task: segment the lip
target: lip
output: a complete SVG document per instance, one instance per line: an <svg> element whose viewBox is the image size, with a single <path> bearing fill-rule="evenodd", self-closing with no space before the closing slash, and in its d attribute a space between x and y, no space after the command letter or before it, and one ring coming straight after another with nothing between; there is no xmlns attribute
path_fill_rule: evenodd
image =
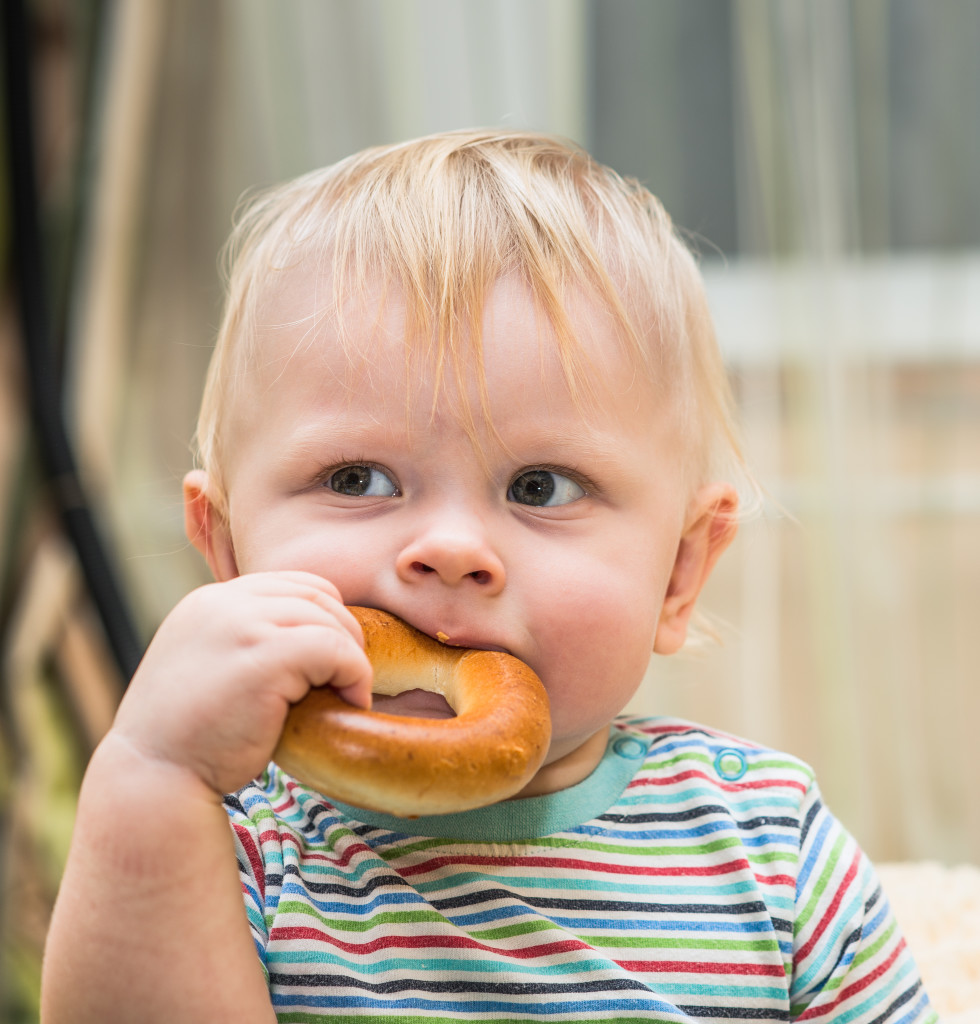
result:
<svg viewBox="0 0 980 1024"><path fill-rule="evenodd" d="M504 653L511 653L508 649L502 646L483 641L471 633L461 630L453 632L443 627L435 630L423 629L418 626L413 626L447 647Z"/></svg>
<svg viewBox="0 0 980 1024"><path fill-rule="evenodd" d="M445 640L435 637L446 646L481 651L495 652L508 654L512 653L507 649L497 645L485 644L474 641L469 641L465 639L458 639L454 637L449 637Z"/></svg>
<svg viewBox="0 0 980 1024"><path fill-rule="evenodd" d="M487 642L473 633L463 629L452 630L444 625L429 628L418 625L410 620L405 620L416 629L447 647L512 654L512 652L506 647Z"/></svg>
<svg viewBox="0 0 980 1024"><path fill-rule="evenodd" d="M475 633L464 628L450 629L436 618L434 626L429 618L424 624L418 619L402 614L389 608L378 608L384 611L397 617L413 628L447 647L508 654L513 656L513 651L506 647L484 641ZM378 609L377 605L370 606Z"/></svg>

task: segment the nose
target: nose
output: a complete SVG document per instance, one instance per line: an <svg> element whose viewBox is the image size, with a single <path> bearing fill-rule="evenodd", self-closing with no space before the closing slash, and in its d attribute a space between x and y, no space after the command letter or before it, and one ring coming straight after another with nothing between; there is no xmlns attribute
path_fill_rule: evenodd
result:
<svg viewBox="0 0 980 1024"><path fill-rule="evenodd" d="M503 563L491 544L481 523L473 516L443 516L431 522L402 549L396 560L396 573L405 582L414 584L428 578L437 579L449 586L473 585L488 597L501 591L505 583L505 571Z"/></svg>

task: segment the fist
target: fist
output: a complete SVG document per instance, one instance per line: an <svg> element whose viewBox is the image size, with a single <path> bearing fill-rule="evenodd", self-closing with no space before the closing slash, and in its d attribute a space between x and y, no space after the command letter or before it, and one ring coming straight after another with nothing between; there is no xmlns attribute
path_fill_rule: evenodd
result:
<svg viewBox="0 0 980 1024"><path fill-rule="evenodd" d="M240 788L264 769L277 743L289 706L303 698L311 687L329 685L353 705L370 707L372 670L364 652L361 629L331 582L305 572L269 572L246 575L195 590L178 604L162 624L144 656L121 705L113 728L148 757L189 769L219 794Z"/></svg>

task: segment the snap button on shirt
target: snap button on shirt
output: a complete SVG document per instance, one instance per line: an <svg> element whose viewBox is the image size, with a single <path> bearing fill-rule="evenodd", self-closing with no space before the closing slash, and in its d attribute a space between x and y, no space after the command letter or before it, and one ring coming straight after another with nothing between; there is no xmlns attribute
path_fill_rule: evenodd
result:
<svg viewBox="0 0 980 1024"><path fill-rule="evenodd" d="M736 781L745 775L748 767L745 755L739 750L732 748L724 748L717 753L714 763L715 770L720 777L727 781Z"/></svg>
<svg viewBox="0 0 980 1024"><path fill-rule="evenodd" d="M648 745L635 737L625 736L616 739L613 744L613 749L617 755L629 759L636 760L644 757L648 749Z"/></svg>

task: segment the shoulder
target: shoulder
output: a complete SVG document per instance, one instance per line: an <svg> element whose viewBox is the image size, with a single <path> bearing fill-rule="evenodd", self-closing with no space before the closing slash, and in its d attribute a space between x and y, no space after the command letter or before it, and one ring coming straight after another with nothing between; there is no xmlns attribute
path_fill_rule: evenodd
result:
<svg viewBox="0 0 980 1024"><path fill-rule="evenodd" d="M661 771L700 771L713 782L783 788L803 794L814 785L814 772L810 766L795 756L714 728L679 718L657 716L638 718L619 718L613 726L626 732L645 736L650 746L646 766Z"/></svg>
<svg viewBox="0 0 980 1024"><path fill-rule="evenodd" d="M642 803L661 811L668 809L675 815L712 822L712 828L721 828L720 822L727 819L743 839L751 836L752 843L774 843L788 851L799 849L815 807L823 807L813 770L803 761L791 755L700 724L672 717L620 719L615 725L629 735L642 737L649 749L642 767L635 775L622 799L637 809Z"/></svg>

